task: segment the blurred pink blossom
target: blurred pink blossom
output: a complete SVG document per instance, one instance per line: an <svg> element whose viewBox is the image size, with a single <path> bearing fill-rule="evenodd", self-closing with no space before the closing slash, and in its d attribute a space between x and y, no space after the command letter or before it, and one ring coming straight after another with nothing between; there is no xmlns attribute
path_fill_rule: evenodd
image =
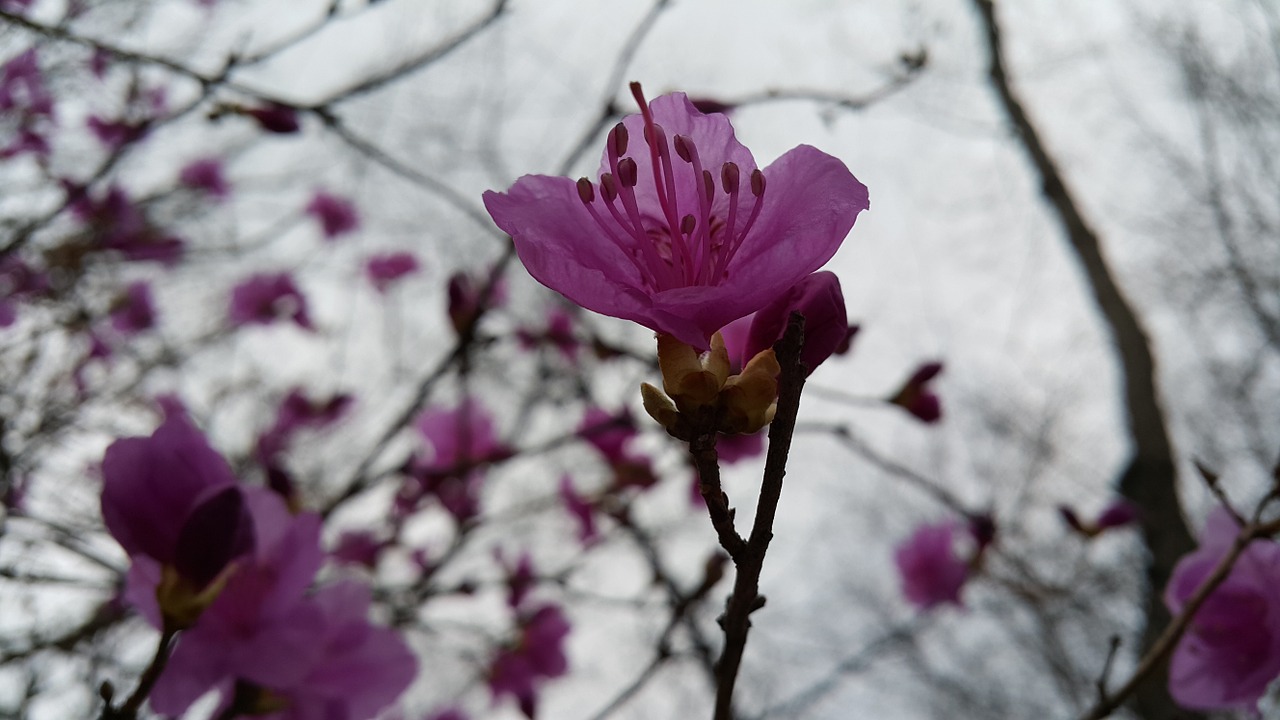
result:
<svg viewBox="0 0 1280 720"><path fill-rule="evenodd" d="M350 200L325 191L317 191L306 207L305 212L319 222L325 238L331 240L355 230L359 225L359 216L355 207Z"/></svg>
<svg viewBox="0 0 1280 720"><path fill-rule="evenodd" d="M289 319L302 328L309 330L315 329L307 313L307 301L295 284L290 273L257 273L240 282L232 289L229 311L229 320L235 327L253 324L270 324L282 319Z"/></svg>
<svg viewBox="0 0 1280 720"><path fill-rule="evenodd" d="M956 547L958 525L950 520L940 523L920 526L912 535L895 550L894 558L901 578L903 594L909 602L924 611L946 603L962 605L960 597L961 590L969 575L969 564L958 555Z"/></svg>

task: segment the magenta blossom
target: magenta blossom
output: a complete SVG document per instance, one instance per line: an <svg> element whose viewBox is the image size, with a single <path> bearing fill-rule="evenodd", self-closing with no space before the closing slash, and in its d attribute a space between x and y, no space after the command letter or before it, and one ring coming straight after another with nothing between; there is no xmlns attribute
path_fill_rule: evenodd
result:
<svg viewBox="0 0 1280 720"><path fill-rule="evenodd" d="M954 522L946 521L941 523L921 526L903 543L895 551L894 557L901 578L903 593L907 600L922 610L928 610L946 603L961 605L960 594L969 574L969 565L956 551L956 534L958 527Z"/></svg>
<svg viewBox="0 0 1280 720"><path fill-rule="evenodd" d="M179 177L181 184L189 188L202 191L211 197L219 200L224 199L230 194L230 187L224 175L222 162L218 159L210 157L195 160L185 166L180 170Z"/></svg>
<svg viewBox="0 0 1280 720"><path fill-rule="evenodd" d="M18 110L27 115L51 116L54 111L54 98L45 85L35 48L31 48L9 60L3 67L0 73L0 111L9 111Z"/></svg>
<svg viewBox="0 0 1280 720"><path fill-rule="evenodd" d="M575 362L580 344L574 334L572 317L563 307L553 307L548 310L545 328L540 330L525 328L518 329L516 334L522 349L531 350L544 343L554 346L570 362Z"/></svg>
<svg viewBox="0 0 1280 720"><path fill-rule="evenodd" d="M229 312L229 319L234 326L253 324L270 324L279 319L290 319L300 327L310 330L314 328L308 314L306 300L288 273L254 274L237 285L232 290Z"/></svg>
<svg viewBox="0 0 1280 720"><path fill-rule="evenodd" d="M1268 685L1280 675L1280 572L1280 545L1270 540L1256 540L1245 549L1225 581L1214 590L1195 615L1190 627L1171 656L1168 691L1184 707L1201 710L1236 709L1255 710ZM1230 549L1240 529L1228 511L1219 507L1210 514L1200 538L1201 547L1178 562L1163 598L1171 613L1177 614Z"/></svg>
<svg viewBox="0 0 1280 720"><path fill-rule="evenodd" d="M356 209L350 200L324 191L317 191L310 202L306 207L305 212L316 219L320 224L325 238L331 240L355 230L359 224L359 217Z"/></svg>
<svg viewBox="0 0 1280 720"><path fill-rule="evenodd" d="M103 249L115 250L131 261L155 261L171 267L181 259L184 249L183 241L152 225L140 206L133 202L122 188L112 184L100 198L91 197L85 188L68 184L67 188L69 204L73 214L86 224L91 238Z"/></svg>
<svg viewBox="0 0 1280 720"><path fill-rule="evenodd" d="M578 428L579 436L594 447L613 466L629 458L626 448L632 439L639 435L631 414L625 409L618 413L612 413L595 406L589 406Z"/></svg>
<svg viewBox="0 0 1280 720"><path fill-rule="evenodd" d="M754 433L727 435L721 433L718 437L716 447L720 462L724 464L732 464L751 457L759 456L764 452L767 435L767 430L761 430Z"/></svg>
<svg viewBox="0 0 1280 720"><path fill-rule="evenodd" d="M508 457L511 452L497 437L493 419L485 407L475 400L467 399L455 409L435 409L424 412L415 423L430 447L430 456L418 455L411 459L406 468L413 481L402 490L401 503L408 505L415 503L423 494L435 497L446 510L462 523L479 513L479 486L483 476L482 465Z"/></svg>
<svg viewBox="0 0 1280 720"><path fill-rule="evenodd" d="M377 537L374 533L367 531L347 531L342 533L330 554L338 562L351 565L361 565L371 570L376 569L380 556L390 543Z"/></svg>
<svg viewBox="0 0 1280 720"><path fill-rule="evenodd" d="M297 133L301 127L296 108L280 103L271 103L262 107L254 108L237 108L238 111L254 119L262 129L268 132L278 134L290 134Z"/></svg>
<svg viewBox="0 0 1280 720"><path fill-rule="evenodd" d="M162 612L166 622L188 623L200 604L194 599L221 574L231 562L254 549L255 537L245 496L228 465L180 410L174 410L151 436L120 439L107 448L102 464L103 486L100 508L106 528L132 558L131 574L140 572L152 579L139 607L159 626ZM169 585L160 599L156 594L163 572L171 572L185 583L185 590Z"/></svg>
<svg viewBox="0 0 1280 720"><path fill-rule="evenodd" d="M155 324L155 309L149 283L139 281L129 285L110 313L112 325L116 331L124 335L132 335L152 328Z"/></svg>
<svg viewBox="0 0 1280 720"><path fill-rule="evenodd" d="M569 475L565 474L561 478L559 490L560 498L567 512L576 520L578 527L578 540L585 547L594 543L599 537L599 532L596 525L594 516L595 510L594 504L577 492Z"/></svg>
<svg viewBox="0 0 1280 720"><path fill-rule="evenodd" d="M406 252L394 252L371 256L366 263L366 274L378 292L384 293L397 281L419 271L420 267L418 260L413 254Z"/></svg>
<svg viewBox="0 0 1280 720"><path fill-rule="evenodd" d="M944 370L941 362L930 362L921 365L888 401L901 407L922 422L930 424L938 422L942 415L940 397L932 390L931 383Z"/></svg>
<svg viewBox="0 0 1280 720"><path fill-rule="evenodd" d="M491 664L489 674L489 686L495 701L507 694L515 699L526 717L534 718L536 714L538 688L543 680L561 676L568 671L568 663L564 653L563 643L570 631L570 626L562 611L556 606L546 606L521 619L520 635L515 644L500 651Z"/></svg>
<svg viewBox="0 0 1280 720"><path fill-rule="evenodd" d="M450 321L455 330L460 334L467 330L484 309L504 306L507 299L507 292L504 280L500 276L489 281L477 278L463 272L456 272L449 278L447 287L448 297L448 312Z"/></svg>
<svg viewBox="0 0 1280 720"><path fill-rule="evenodd" d="M401 693L416 673L416 662L401 639L391 631L371 626L366 619L369 601L367 590L352 583L340 583L306 595L323 557L319 546L320 518L313 514L291 516L282 499L267 490L255 489L247 493L259 542L251 558L245 559L195 626L183 633L167 667L150 696L153 708L166 715L179 716L202 694L217 689L225 703L248 688L266 691L272 701L267 709L285 708L274 713L254 712L255 716L294 720L319 717L347 720L372 717Z"/></svg>
<svg viewBox="0 0 1280 720"><path fill-rule="evenodd" d="M797 312L805 317L804 342L801 359L809 373L835 352L845 340L848 330L845 303L838 278L832 273L823 271L811 274L755 313L747 339L743 360L744 364L758 353L770 348L783 334L792 312Z"/></svg>
<svg viewBox="0 0 1280 720"><path fill-rule="evenodd" d="M34 268L13 254L0 259L0 328L7 327L17 319L18 301L47 292L49 288L49 280L47 274Z"/></svg>
<svg viewBox="0 0 1280 720"><path fill-rule="evenodd" d="M869 207L867 191L839 160L804 144L787 153L761 172L749 151L737 141L725 115L700 113L684 94L665 95L647 104L637 84L631 85L642 114L628 116L609 133L598 181L542 176L523 176L506 193L486 192L483 201L497 225L512 236L519 257L534 278L590 311L634 321L699 348L708 348L711 335L729 322L762 308L826 262L835 252L861 212Z"/></svg>

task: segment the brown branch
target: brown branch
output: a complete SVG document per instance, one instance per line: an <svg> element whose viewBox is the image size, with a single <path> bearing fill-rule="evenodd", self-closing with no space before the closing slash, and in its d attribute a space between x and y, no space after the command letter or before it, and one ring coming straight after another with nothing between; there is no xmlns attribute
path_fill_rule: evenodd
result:
<svg viewBox="0 0 1280 720"><path fill-rule="evenodd" d="M737 532L734 525L734 511L729 507L727 495L722 491L716 447L717 434L714 430L700 435L690 440L689 451L698 473L699 491L707 507L712 524L717 533L720 544L736 563L742 556L746 549L747 543Z"/></svg>
<svg viewBox="0 0 1280 720"><path fill-rule="evenodd" d="M1196 614L1209 597L1228 577L1237 561L1249 544L1258 539L1269 537L1280 530L1280 521L1263 524L1252 522L1241 528L1230 549L1216 565L1211 573L1197 588L1187 601L1182 610L1165 628L1142 658L1129 680L1120 688L1113 693L1103 693L1098 702L1081 716L1081 720L1101 720L1107 717L1136 692L1145 679L1163 668L1168 656L1188 629Z"/></svg>
<svg viewBox="0 0 1280 720"><path fill-rule="evenodd" d="M742 552L733 558L737 570L733 592L720 622L725 634L725 645L717 667L718 675L714 720L733 720L732 697L750 626L750 615L764 605L765 599L759 592L759 581L764 559L772 536L772 528L778 505L805 378L805 369L799 358L804 340L804 317L792 312L784 335L774 347L781 369L776 415L770 427L769 444L761 491L751 533Z"/></svg>
<svg viewBox="0 0 1280 720"><path fill-rule="evenodd" d="M1043 196L1048 200L1084 273L1119 357L1127 425L1133 448L1130 462L1120 481L1120 491L1142 508L1142 536L1150 554L1146 570L1146 625L1142 644L1145 649L1157 641L1156 629L1168 623L1169 615L1159 599L1160 589L1166 586L1177 560L1195 545L1182 515L1176 489L1176 467L1162 407L1155 385L1155 362L1146 333L1135 311L1117 283L1101 251L1099 237L1084 216L1063 175L1011 85L1003 55L1003 40L992 0L972 0L982 20L990 56L989 75L1006 114L1041 181ZM1137 690L1133 697L1137 713L1148 718L1176 717L1182 711L1172 702L1158 671L1150 683Z"/></svg>

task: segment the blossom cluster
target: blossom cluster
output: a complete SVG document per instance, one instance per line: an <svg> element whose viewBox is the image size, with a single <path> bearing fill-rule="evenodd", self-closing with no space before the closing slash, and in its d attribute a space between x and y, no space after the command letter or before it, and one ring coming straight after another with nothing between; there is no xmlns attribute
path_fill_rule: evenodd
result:
<svg viewBox="0 0 1280 720"><path fill-rule="evenodd" d="M373 716L397 698L416 676L416 658L398 633L369 623L370 593L365 586L350 580L314 586L324 558L320 543L321 519L315 513L294 513L276 491L241 484L228 465L180 408L170 405L166 419L151 436L119 439L108 448L103 459L102 515L108 529L131 558L123 599L159 630L178 634L177 644L149 699L155 711L177 717L207 692L217 692L223 706L239 713L280 718L328 718L357 720Z"/></svg>

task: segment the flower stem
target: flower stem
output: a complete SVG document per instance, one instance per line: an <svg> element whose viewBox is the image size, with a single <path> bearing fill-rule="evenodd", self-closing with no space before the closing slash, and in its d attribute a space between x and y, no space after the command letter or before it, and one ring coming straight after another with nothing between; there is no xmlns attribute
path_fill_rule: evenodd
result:
<svg viewBox="0 0 1280 720"><path fill-rule="evenodd" d="M161 675L173 650L173 641L180 630L167 628L161 634L153 658L141 677L135 690L119 708L112 708L109 701L102 714L102 720L133 720Z"/></svg>
<svg viewBox="0 0 1280 720"><path fill-rule="evenodd" d="M765 599L759 592L759 580L765 556L772 537L772 528L780 496L806 372L800 358L804 337L804 317L792 312L784 335L774 347L781 369L777 411L770 428L769 445L761 492L751 533L744 546L736 553L731 552L737 571L734 588L720 622L725 634L725 645L717 667L717 692L714 720L733 720L732 697L750 626L750 614L764 605Z"/></svg>

